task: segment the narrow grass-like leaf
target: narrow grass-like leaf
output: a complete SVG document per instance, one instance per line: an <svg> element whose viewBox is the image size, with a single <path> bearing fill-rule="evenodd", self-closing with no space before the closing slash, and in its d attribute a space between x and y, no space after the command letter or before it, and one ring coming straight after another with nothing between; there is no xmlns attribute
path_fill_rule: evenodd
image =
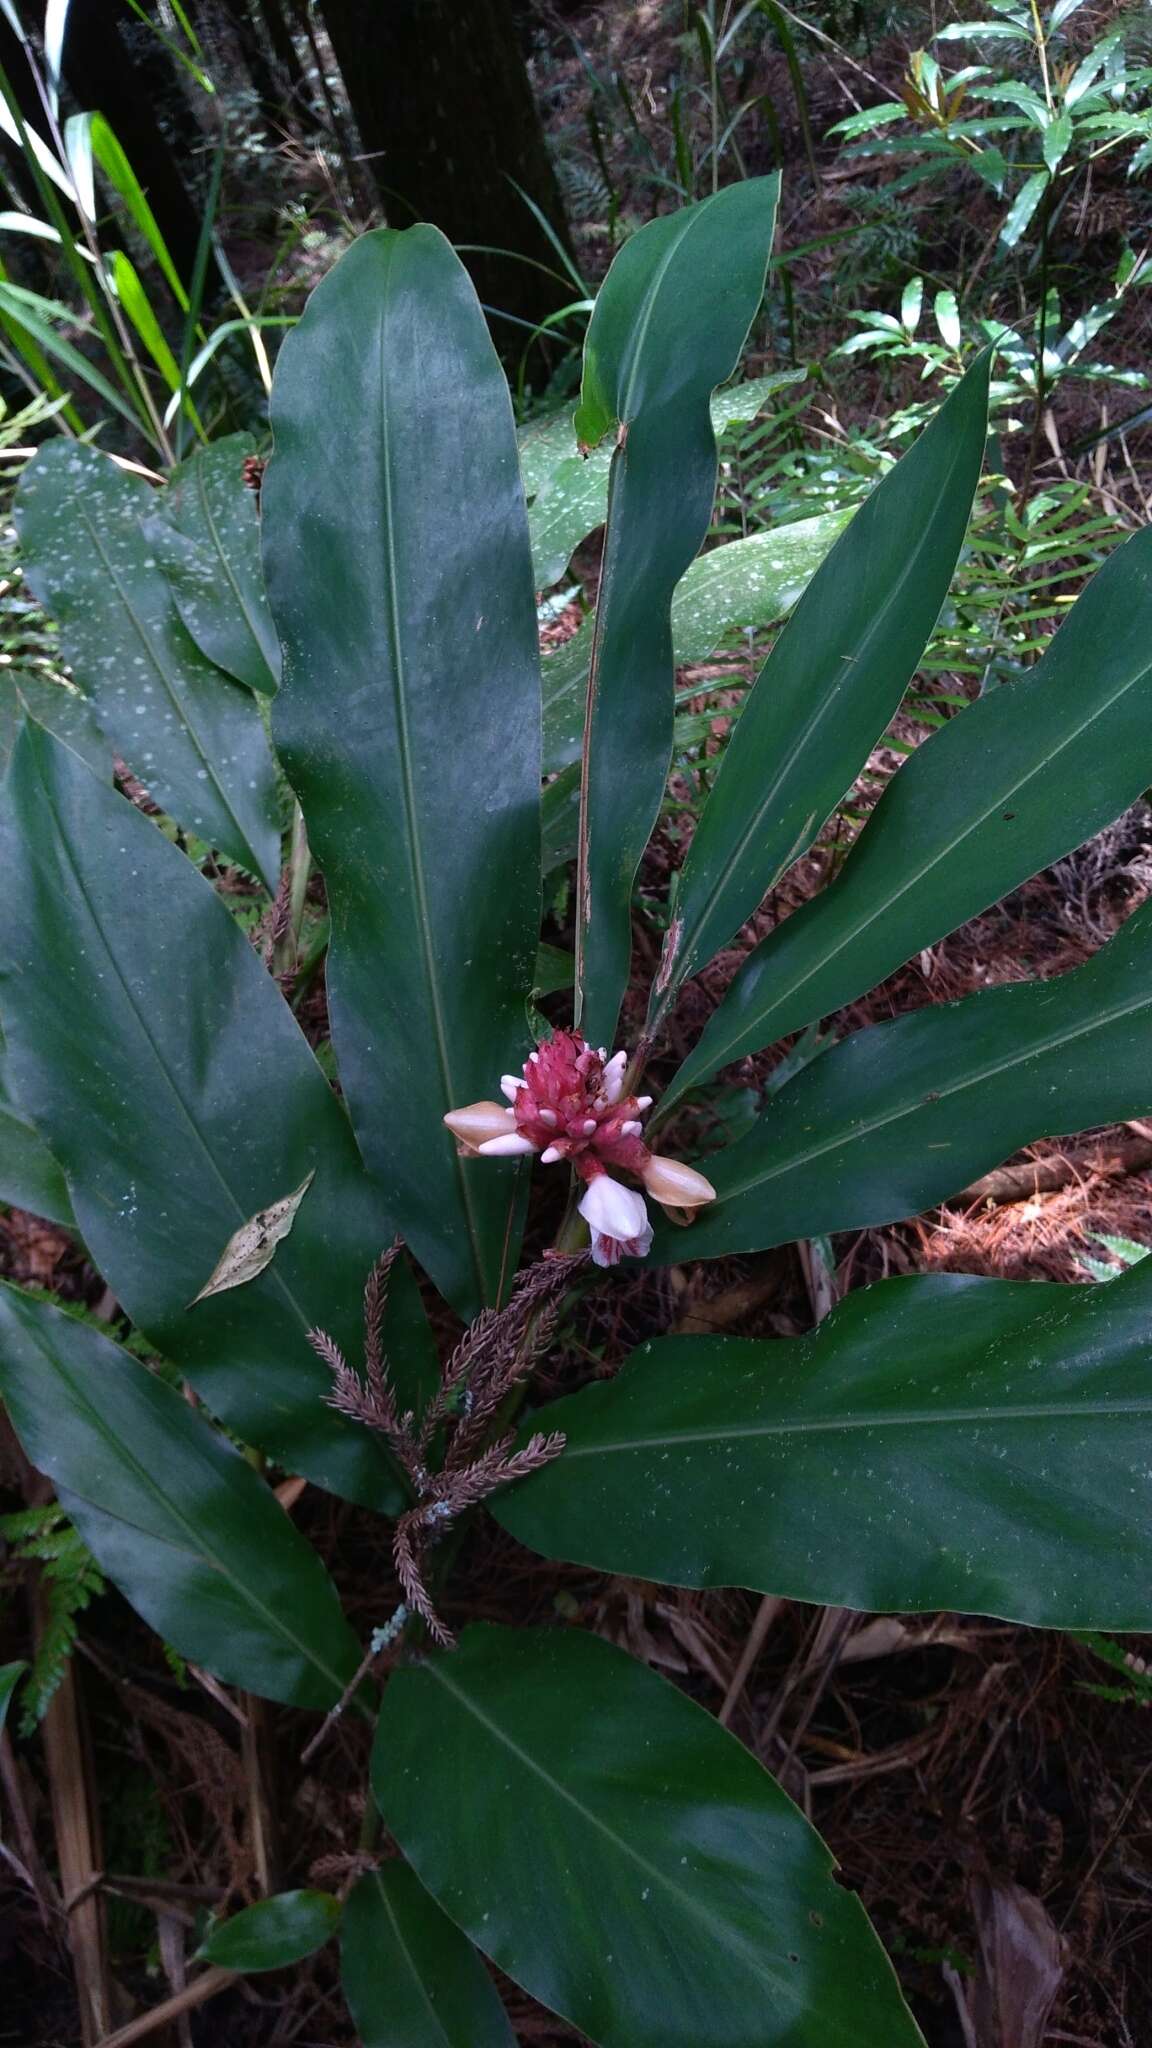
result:
<svg viewBox="0 0 1152 2048"><path fill-rule="evenodd" d="M205 659L185 631L141 522L155 511L153 488L94 449L60 442L45 446L23 474L17 497L17 518L29 584L60 623L63 650L78 683L94 702L102 729L158 804L180 824L275 888L280 868L275 770L259 709L248 693Z"/></svg>
<svg viewBox="0 0 1152 2048"><path fill-rule="evenodd" d="M384 1819L423 1882L446 1911L502 1969L603 2048L780 2048L807 2039L825 2048L915 2048L921 2040L858 1900L835 1885L831 1855L796 1808L748 1751L676 1688L600 1638L569 1629L515 1631L481 1624L468 1628L455 1654L395 1672L385 1692L373 1760L373 1785ZM466 1792L470 1825L460 1830L445 1824Z"/></svg>
<svg viewBox="0 0 1152 2048"><path fill-rule="evenodd" d="M80 1229L90 1254L132 1320L240 1436L332 1490L386 1508L401 1498L393 1470L375 1440L324 1405L331 1381L306 1340L315 1324L330 1332L351 1358L359 1356L363 1285L395 1228L364 1173L347 1121L278 989L220 897L147 817L37 727L29 725L17 744L0 809L0 998L10 1090L66 1172ZM314 1172L315 1180L273 1262L257 1279L189 1308L234 1230Z"/></svg>
<svg viewBox="0 0 1152 2048"><path fill-rule="evenodd" d="M1075 1287L934 1275L894 1280L851 1294L811 1336L769 1341L677 1337L642 1346L616 1378L547 1408L545 1426L566 1432L564 1456L492 1504L503 1525L536 1550L601 1570L690 1586L745 1585L801 1600L883 1611L972 1610L1045 1626L1152 1629L1152 1551L1148 1507L1152 1446L1152 1396L1147 1367L1152 1261L1103 1286Z"/></svg>
<svg viewBox="0 0 1152 2048"><path fill-rule="evenodd" d="M580 440L592 446L613 435L605 545L586 698L576 914L576 1019L593 1043L611 1041L629 969L631 885L662 800L671 752L673 708L672 594L705 536L715 488L717 459L709 405L712 390L731 372L761 298L774 227L778 178L744 181L643 228L623 246L602 287L587 335L581 400L575 423Z"/></svg>
<svg viewBox="0 0 1152 2048"><path fill-rule="evenodd" d="M676 1096L728 1063L849 1002L917 953L1104 828L1152 783L1152 531L1136 534L1097 571L1032 672L982 696L917 749L892 780L837 880L769 935L750 955L672 1086Z"/></svg>
<svg viewBox="0 0 1152 2048"><path fill-rule="evenodd" d="M499 1296L516 1268L519 1205L516 1165L461 1160L441 1119L450 1108L490 1095L500 1075L526 1057L525 1014L539 930L539 669L531 564L508 390L468 275L439 231L425 226L362 236L324 281L279 356L272 406L275 452L261 493L269 597L284 651L284 678L273 709L277 739L326 881L333 918L327 989L341 1078L365 1156L382 1181L405 1239L443 1292L465 1313Z"/></svg>
<svg viewBox="0 0 1152 2048"><path fill-rule="evenodd" d="M689 1236L667 1224L658 1228L654 1256L666 1261L747 1251L803 1237L894 1221L940 1202L1029 1141L1140 1115L1152 1109L1152 905L1146 905L1086 965L1048 982L1006 985L947 1005L931 1006L857 1033L816 1060L773 1096L748 1135L706 1162L720 1199L701 1213Z"/></svg>
<svg viewBox="0 0 1152 2048"><path fill-rule="evenodd" d="M28 1459L54 1482L60 1501L101 1568L150 1625L176 1649L226 1680L273 1699L317 1709L333 1704L357 1666L358 1646L321 1562L250 1465L171 1387L98 1331L5 1285L0 1288L0 1391Z"/></svg>
<svg viewBox="0 0 1152 2048"><path fill-rule="evenodd" d="M343 1918L341 1946L341 1984L363 2048L514 2048L514 2036L494 1986L470 1942L442 1911L406 1864L394 1859L359 1880L348 1899Z"/></svg>
<svg viewBox="0 0 1152 2048"><path fill-rule="evenodd" d="M649 1010L648 1030L656 1030L683 982L707 963L748 917L790 864L807 849L894 714L938 617L963 543L985 446L991 351L984 352L941 408L932 423L861 508L818 570L765 664L733 734L682 869L677 900Z"/></svg>

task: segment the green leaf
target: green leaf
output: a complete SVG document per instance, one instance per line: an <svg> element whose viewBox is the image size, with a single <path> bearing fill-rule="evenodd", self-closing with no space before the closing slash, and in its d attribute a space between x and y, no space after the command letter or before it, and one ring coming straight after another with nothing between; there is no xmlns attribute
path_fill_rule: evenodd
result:
<svg viewBox="0 0 1152 2048"><path fill-rule="evenodd" d="M0 1667L0 1732L3 1731L9 1709L19 1680L28 1667L24 1661L16 1661Z"/></svg>
<svg viewBox="0 0 1152 2048"><path fill-rule="evenodd" d="M952 290L941 290L935 296L933 304L935 317L940 335L946 346L955 351L961 347L961 327L957 296Z"/></svg>
<svg viewBox="0 0 1152 2048"><path fill-rule="evenodd" d="M710 655L731 628L764 626L783 618L793 607L855 509L842 508L728 542L696 558L678 584L672 603L673 660L676 666ZM551 774L579 757L594 622L590 618L543 666L544 769Z"/></svg>
<svg viewBox="0 0 1152 2048"><path fill-rule="evenodd" d="M543 590L561 578L577 546L606 521L612 449L602 445L581 457L569 406L561 414L545 423L531 422L518 436L525 493L533 499L528 516L536 587ZM718 437L734 424L754 418L774 392L805 379L803 369L775 373L730 387L713 395L710 408L713 430Z"/></svg>
<svg viewBox="0 0 1152 2048"><path fill-rule="evenodd" d="M1026 231L1050 183L1050 173L1046 170L1034 174L1027 179L1017 194L1004 221L1000 234L1001 241L1008 247L1015 247Z"/></svg>
<svg viewBox="0 0 1152 2048"><path fill-rule="evenodd" d="M471 1944L434 1902L408 1865L392 1860L357 1882L345 1906L341 1948L341 1983L362 2048L514 2048L514 2036L494 1986Z"/></svg>
<svg viewBox="0 0 1152 2048"><path fill-rule="evenodd" d="M306 1340L313 1325L328 1330L353 1358L360 1354L362 1293L369 1269L395 1232L382 1202L365 1177L347 1121L279 991L220 897L152 822L37 727L28 727L17 745L0 811L0 997L11 1091L67 1173L80 1230L94 1261L134 1322L240 1436L333 1490L378 1506L396 1506L399 1488L376 1441L325 1406L329 1377ZM188 1309L233 1230L316 1169L315 1182L273 1264L257 1280Z"/></svg>
<svg viewBox="0 0 1152 2048"><path fill-rule="evenodd" d="M1088 964L1049 982L1001 986L950 1005L931 1006L855 1034L808 1066L774 1096L749 1134L705 1163L720 1199L701 1213L689 1238L669 1224L657 1228L655 1256L667 1262L753 1250L807 1236L890 1222L934 1205L1036 1138L1127 1119L1152 1110L1152 904L1137 911Z"/></svg>
<svg viewBox="0 0 1152 2048"><path fill-rule="evenodd" d="M539 673L532 573L508 390L467 272L435 228L365 234L323 282L279 355L272 404L276 451L261 493L269 596L284 650L284 680L273 709L276 735L328 888L333 920L327 983L335 1049L358 1137L416 1257L462 1314L498 1298L517 1265L517 1166L460 1159L441 1118L450 1108L492 1096L502 1072L521 1064L539 924Z"/></svg>
<svg viewBox="0 0 1152 2048"><path fill-rule="evenodd" d="M341 1918L341 1903L333 1894L315 1890L296 1890L268 1897L213 1926L198 1950L198 1960L244 1974L281 1969L301 1961L323 1948L337 1931Z"/></svg>
<svg viewBox="0 0 1152 2048"><path fill-rule="evenodd" d="M135 409L124 400L114 385L92 366L81 352L57 332L55 321L75 318L70 309L23 288L0 276L0 319L34 372L43 375L44 357L50 358L57 363L74 379L79 379L136 431L141 430Z"/></svg>
<svg viewBox="0 0 1152 2048"><path fill-rule="evenodd" d="M257 494L244 483L244 460L256 454L256 441L248 434L233 434L206 445L177 468L146 529L148 541L162 565L185 629L208 659L252 690L271 695L279 684L280 652L264 589Z"/></svg>
<svg viewBox="0 0 1152 2048"><path fill-rule="evenodd" d="M921 2040L858 1900L835 1885L831 1854L752 1755L683 1694L607 1642L580 1632L504 1629L480 1623L467 1629L455 1654L395 1672L385 1692L373 1758L373 1788L386 1823L438 1904L516 1981L604 2048L766 2048L810 2041L824 2048L913 2048ZM455 1788L467 1788L468 1826L450 1827Z"/></svg>
<svg viewBox="0 0 1152 2048"><path fill-rule="evenodd" d="M23 1210L69 1228L75 1223L66 1183L59 1165L43 1141L6 1095L3 1067L0 1063L0 1202Z"/></svg>
<svg viewBox="0 0 1152 2048"><path fill-rule="evenodd" d="M629 968L631 885L663 796L672 745L673 669L670 611L673 590L705 537L714 493L718 461L709 410L710 393L732 371L762 294L775 221L779 179L745 180L673 215L650 222L623 245L604 283L588 328L577 433L589 445L614 432L606 535L587 693L576 931L576 1020L593 1044L612 1040Z"/></svg>
<svg viewBox="0 0 1152 2048"><path fill-rule="evenodd" d="M1045 163L1050 173L1055 175L1073 140L1073 127L1071 114L1066 110L1055 117L1045 129L1042 140L1042 149Z"/></svg>
<svg viewBox="0 0 1152 2048"><path fill-rule="evenodd" d="M896 710L938 617L961 549L985 445L991 350L974 363L921 437L871 494L818 570L756 680L725 754L681 873L676 909L652 995L648 1028L655 1031L683 982L714 956L809 845L851 782Z"/></svg>
<svg viewBox="0 0 1152 2048"><path fill-rule="evenodd" d="M60 440L44 446L23 473L16 501L17 521L29 584L60 623L63 652L81 688L94 701L101 728L160 807L185 827L275 888L280 868L274 768L258 706L218 669L206 662L184 630L141 523L155 509L153 488L92 448Z"/></svg>
<svg viewBox="0 0 1152 2048"><path fill-rule="evenodd" d="M902 293L900 317L900 324L905 333L910 336L914 334L919 323L923 300L924 282L922 277L914 276L906 284Z"/></svg>
<svg viewBox="0 0 1152 2048"><path fill-rule="evenodd" d="M333 1705L357 1667L359 1650L322 1563L251 1466L171 1387L91 1326L5 1285L0 1288L0 1392L27 1457L54 1482L60 1502L101 1568L164 1641L227 1681L285 1703L320 1709Z"/></svg>
<svg viewBox="0 0 1152 2048"><path fill-rule="evenodd" d="M1117 550L1090 581L1033 671L979 698L918 747L894 777L836 881L770 934L751 954L673 1085L676 1096L725 1065L848 1003L914 955L1101 830L1137 799L1152 777L1152 657L1148 629L1152 584L1152 533L1143 531Z"/></svg>
<svg viewBox="0 0 1152 2048"><path fill-rule="evenodd" d="M1084 0L1055 0L1055 4L1052 8L1047 25L1047 33L1050 35L1060 28L1080 6L1084 4Z"/></svg>
<svg viewBox="0 0 1152 2048"><path fill-rule="evenodd" d="M675 1337L642 1347L615 1378L546 1408L546 1425L568 1435L563 1457L492 1504L498 1521L533 1549L602 1570L689 1586L748 1585L783 1596L885 1612L959 1608L1044 1626L1152 1628L1152 1554L1147 1507L1152 1451L1152 1395L1147 1370L1152 1261L1101 1287L1002 1282L943 1274L893 1280L850 1294L812 1336L768 1341Z"/></svg>
<svg viewBox="0 0 1152 2048"><path fill-rule="evenodd" d="M88 122L88 148L108 183L124 205L129 216L147 243L182 312L188 312L189 301L157 222L134 171L110 124L100 112L78 117Z"/></svg>
<svg viewBox="0 0 1152 2048"><path fill-rule="evenodd" d="M79 754L95 772L111 775L112 765L111 749L99 730L92 702L75 690L28 669L2 667L0 671L0 778L6 770L18 735L26 718L32 718Z"/></svg>
<svg viewBox="0 0 1152 2048"><path fill-rule="evenodd" d="M114 290L125 314L154 361L170 391L178 391L180 387L180 370L140 277L129 257L122 250L113 250L109 259Z"/></svg>

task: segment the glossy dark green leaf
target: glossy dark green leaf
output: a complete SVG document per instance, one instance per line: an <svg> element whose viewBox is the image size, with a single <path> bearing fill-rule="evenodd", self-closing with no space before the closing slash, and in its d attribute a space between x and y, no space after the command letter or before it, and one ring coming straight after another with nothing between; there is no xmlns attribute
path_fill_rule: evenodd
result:
<svg viewBox="0 0 1152 2048"><path fill-rule="evenodd" d="M850 512L829 512L722 545L696 558L679 582L671 604L674 666L708 656L731 628L767 625L788 615L850 516ZM594 621L591 616L565 644L543 662L544 769L552 773L579 757Z"/></svg>
<svg viewBox="0 0 1152 2048"><path fill-rule="evenodd" d="M676 1080L676 1095L732 1061L851 1001L911 957L1107 825L1152 782L1152 532L1144 531L1117 550L1086 588L1035 669L982 697L927 740L894 776L837 880L776 929L750 956Z"/></svg>
<svg viewBox="0 0 1152 2048"><path fill-rule="evenodd" d="M63 652L81 689L92 699L104 734L161 807L182 826L275 887L279 870L279 838L274 767L259 709L247 693L204 658L181 624L161 567L141 525L156 510L154 489L94 449L61 439L47 443L23 473L15 505L28 583L60 624Z"/></svg>
<svg viewBox="0 0 1152 2048"><path fill-rule="evenodd" d="M731 373L761 298L775 222L778 178L745 180L642 228L623 245L601 289L588 331L576 434L590 446L613 434L606 535L587 690L577 912L576 1019L594 1044L612 1040L630 963L630 911L633 878L659 810L671 756L674 670L670 618L673 590L706 536L718 463L708 403L715 386Z"/></svg>
<svg viewBox="0 0 1152 2048"><path fill-rule="evenodd" d="M581 1632L475 1626L467 1630L456 1653L395 1672L385 1692L373 1760L373 1788L386 1822L431 1894L504 1971L605 2048L915 2048L920 2039L858 1900L835 1885L830 1852L758 1761L686 1696L607 1642Z"/></svg>
<svg viewBox="0 0 1152 2048"><path fill-rule="evenodd" d="M563 1457L492 1504L499 1521L536 1550L605 1570L692 1586L747 1585L798 1599L879 1611L959 1608L1041 1625L1152 1629L1152 1396L1147 1367L1152 1260L1111 1283L1081 1288L936 1275L894 1280L851 1294L810 1337L767 1341L684 1337L643 1346L616 1378L547 1408L547 1423L568 1435Z"/></svg>
<svg viewBox="0 0 1152 2048"><path fill-rule="evenodd" d="M253 436L239 432L204 445L174 471L166 491L155 502L155 515L146 526L147 539L164 571L185 628L203 654L232 677L256 691L271 694L279 685L280 653L264 587L257 494L244 481L244 462L257 454Z"/></svg>
<svg viewBox="0 0 1152 2048"><path fill-rule="evenodd" d="M70 1228L74 1223L67 1187L60 1167L36 1132L4 1098L0 1082L0 1202Z"/></svg>
<svg viewBox="0 0 1152 2048"><path fill-rule="evenodd" d="M325 1945L335 1933L341 1921L341 1902L330 1893L304 1889L269 1896L212 1927L198 1953L201 1960L236 1972L253 1973L284 1968L307 1958Z"/></svg>
<svg viewBox="0 0 1152 2048"><path fill-rule="evenodd" d="M923 434L861 507L816 573L765 663L732 735L682 869L676 907L650 1003L649 1029L655 1031L682 984L729 940L793 861L807 849L894 714L939 615L963 542L985 447L991 350L976 361Z"/></svg>
<svg viewBox="0 0 1152 2048"><path fill-rule="evenodd" d="M397 1500L393 1472L375 1441L324 1405L329 1378L305 1339L313 1324L328 1329L354 1358L361 1343L360 1301L367 1274L395 1228L363 1170L347 1121L276 986L218 895L150 820L35 726L18 743L0 812L0 996L11 1090L67 1173L79 1227L93 1259L131 1318L241 1436L334 1490L379 1506ZM259 1279L190 1308L237 1226L299 1184L315 1168L315 1178L289 1237Z"/></svg>
<svg viewBox="0 0 1152 2048"><path fill-rule="evenodd" d="M436 1904L407 1865L395 1859L358 1881L345 1906L341 1946L341 1984L363 2048L515 2048L514 2037L495 1988L472 1945Z"/></svg>
<svg viewBox="0 0 1152 2048"><path fill-rule="evenodd" d="M582 456L578 451L570 405L558 417L522 428L518 440L525 491L530 498L529 525L536 588L545 589L561 577L576 547L606 520L611 449L601 446ZM717 438L733 424L752 419L775 391L803 380L805 371L793 369L746 381L715 394L710 407L713 429Z"/></svg>
<svg viewBox="0 0 1152 2048"><path fill-rule="evenodd" d="M1087 965L1048 982L1002 986L949 1005L931 1006L855 1034L808 1065L772 1098L748 1135L706 1162L720 1199L701 1213L689 1236L669 1224L657 1227L655 1257L673 1261L756 1249L806 1236L884 1223L930 1208L1031 1140L1140 1115L1152 1108L1152 905L1139 909Z"/></svg>
<svg viewBox="0 0 1152 2048"><path fill-rule="evenodd" d="M5 773L17 737L27 717L34 719L79 754L97 772L112 774L112 750L100 731L91 701L81 694L31 670L0 668L0 777Z"/></svg>
<svg viewBox="0 0 1152 2048"><path fill-rule="evenodd" d="M497 1297L517 1265L517 1167L460 1159L441 1118L448 1109L493 1095L501 1075L526 1057L524 1003L531 984L539 926L539 666L530 556L508 390L468 276L440 232L423 226L362 236L324 281L279 355L272 405L276 449L261 494L269 594L284 650L284 680L273 711L277 738L327 884L332 917L328 986L334 1045L358 1138L420 1263L461 1312Z"/></svg>
<svg viewBox="0 0 1152 2048"><path fill-rule="evenodd" d="M164 1640L226 1681L279 1701L315 1708L331 1707L356 1669L360 1651L322 1563L252 1467L175 1389L95 1329L6 1285L0 1288L0 1392L29 1461L54 1482L58 1497L103 1571Z"/></svg>

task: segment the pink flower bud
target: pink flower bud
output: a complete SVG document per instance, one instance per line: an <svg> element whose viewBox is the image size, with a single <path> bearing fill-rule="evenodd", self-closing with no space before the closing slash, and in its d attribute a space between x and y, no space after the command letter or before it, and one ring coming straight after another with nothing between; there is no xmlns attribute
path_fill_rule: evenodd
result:
<svg viewBox="0 0 1152 2048"><path fill-rule="evenodd" d="M643 1257L650 1248L653 1233L643 1196L600 1171L590 1181L578 1206L591 1231L593 1260L598 1266L609 1267L617 1264L622 1256Z"/></svg>
<svg viewBox="0 0 1152 2048"><path fill-rule="evenodd" d="M516 1129L513 1111L493 1101L480 1101L451 1111L445 1115L443 1121L457 1139L463 1152L470 1154L477 1154L491 1141L515 1135ZM529 1144L528 1150L535 1149Z"/></svg>
<svg viewBox="0 0 1152 2048"><path fill-rule="evenodd" d="M681 1161L653 1154L639 1170L647 1190L659 1203L683 1209L694 1209L716 1200L716 1191L706 1177L696 1169Z"/></svg>

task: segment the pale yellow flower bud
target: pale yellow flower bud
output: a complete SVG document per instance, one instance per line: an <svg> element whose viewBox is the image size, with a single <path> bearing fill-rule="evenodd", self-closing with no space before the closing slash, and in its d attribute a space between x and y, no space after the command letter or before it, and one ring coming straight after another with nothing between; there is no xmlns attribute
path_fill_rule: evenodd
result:
<svg viewBox="0 0 1152 2048"><path fill-rule="evenodd" d="M692 1212L716 1199L716 1191L706 1177L696 1169L682 1161L653 1154L639 1171L649 1194L666 1209Z"/></svg>
<svg viewBox="0 0 1152 2048"><path fill-rule="evenodd" d="M479 1101L451 1111L445 1115L443 1121L457 1139L461 1150L467 1154L477 1154L483 1144L515 1134L514 1111L494 1101Z"/></svg>

